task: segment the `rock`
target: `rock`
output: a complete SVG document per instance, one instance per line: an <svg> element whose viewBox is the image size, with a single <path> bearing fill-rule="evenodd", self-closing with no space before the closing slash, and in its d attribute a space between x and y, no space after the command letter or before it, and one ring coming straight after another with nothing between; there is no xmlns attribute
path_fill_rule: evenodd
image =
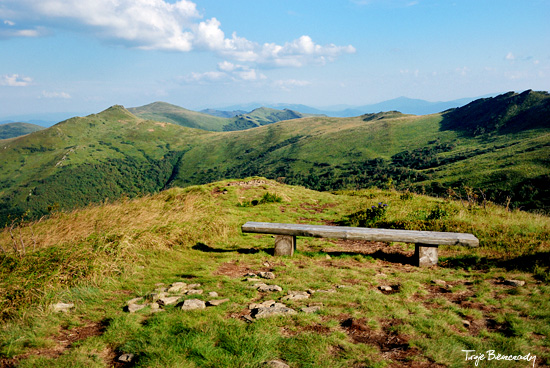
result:
<svg viewBox="0 0 550 368"><path fill-rule="evenodd" d="M262 264L266 267L269 267L269 269L272 265L267 261Z"/></svg>
<svg viewBox="0 0 550 368"><path fill-rule="evenodd" d="M447 286L447 282L443 280L435 279L437 280L432 280L432 283L436 285L444 287Z"/></svg>
<svg viewBox="0 0 550 368"><path fill-rule="evenodd" d="M258 283L254 284L253 283L252 288L257 288L262 286L266 286L268 285L262 282Z"/></svg>
<svg viewBox="0 0 550 368"><path fill-rule="evenodd" d="M211 300L206 302L206 305L209 306L218 306L226 302L230 301L230 299L226 298L227 299Z"/></svg>
<svg viewBox="0 0 550 368"><path fill-rule="evenodd" d="M384 273L381 272L375 275L377 277L386 277L388 276Z"/></svg>
<svg viewBox="0 0 550 368"><path fill-rule="evenodd" d="M263 365L266 367L273 368L290 368L290 366L283 362L279 360L272 360L267 362Z"/></svg>
<svg viewBox="0 0 550 368"><path fill-rule="evenodd" d="M214 292L209 292L208 295L209 297L216 298L219 296L217 292L213 291Z"/></svg>
<svg viewBox="0 0 550 368"><path fill-rule="evenodd" d="M316 291L312 289L308 289L307 291L306 289L307 293L309 293L311 295L313 295Z"/></svg>
<svg viewBox="0 0 550 368"><path fill-rule="evenodd" d="M276 303L266 308L258 308L253 310L253 317L257 319L281 315L293 315L298 313L294 310L285 306L284 304L280 303Z"/></svg>
<svg viewBox="0 0 550 368"><path fill-rule="evenodd" d="M159 292L161 293L155 292L153 292L147 295L147 300L151 302L154 302L158 300L159 299L166 297L167 294L164 292Z"/></svg>
<svg viewBox="0 0 550 368"><path fill-rule="evenodd" d="M193 289L197 288L201 286L201 284L197 283L195 284L191 284L186 287L189 289Z"/></svg>
<svg viewBox="0 0 550 368"><path fill-rule="evenodd" d="M249 308L250 310L262 308L266 308L270 307L276 303L274 300L270 300L260 303L253 303L249 305Z"/></svg>
<svg viewBox="0 0 550 368"><path fill-rule="evenodd" d="M282 291L282 288L280 286L276 285L269 285L263 284L257 288L258 291L263 292L277 292Z"/></svg>
<svg viewBox="0 0 550 368"><path fill-rule="evenodd" d="M198 295L203 294L203 290L197 289L191 289L193 290L189 290L185 293L188 295Z"/></svg>
<svg viewBox="0 0 550 368"><path fill-rule="evenodd" d="M141 302L144 300L142 297L138 297L133 299L132 299L128 301L127 300L127 305L134 304L138 304L136 303Z"/></svg>
<svg viewBox="0 0 550 368"><path fill-rule="evenodd" d="M60 302L53 305L52 304L52 308L53 312L57 313L61 312L65 313L67 312L75 306L74 303L66 303Z"/></svg>
<svg viewBox="0 0 550 368"><path fill-rule="evenodd" d="M254 277L258 276L254 273L248 272L250 273L245 274L244 277Z"/></svg>
<svg viewBox="0 0 550 368"><path fill-rule="evenodd" d="M392 287L387 285L383 285L378 287L380 289L378 290L385 291L392 291Z"/></svg>
<svg viewBox="0 0 550 368"><path fill-rule="evenodd" d="M255 277L253 278L246 278L245 281L250 282L257 282L261 280Z"/></svg>
<svg viewBox="0 0 550 368"><path fill-rule="evenodd" d="M165 287L159 287L155 289L154 292L155 293L164 293L169 289Z"/></svg>
<svg viewBox="0 0 550 368"><path fill-rule="evenodd" d="M520 287L525 285L525 281L509 279L504 281L504 284L516 287Z"/></svg>
<svg viewBox="0 0 550 368"><path fill-rule="evenodd" d="M304 291L289 291L287 296L283 297L282 300L293 300L308 299L310 296L310 294Z"/></svg>
<svg viewBox="0 0 550 368"><path fill-rule="evenodd" d="M275 274L271 272L260 272L259 271L258 276L265 279L275 279Z"/></svg>
<svg viewBox="0 0 550 368"><path fill-rule="evenodd" d="M126 353L119 356L117 360L120 362L127 363L133 362L135 355L130 353Z"/></svg>
<svg viewBox="0 0 550 368"><path fill-rule="evenodd" d="M188 287L186 283L182 282L176 282L172 284L171 283L171 287L167 289L167 292L172 293L174 293L187 290Z"/></svg>
<svg viewBox="0 0 550 368"><path fill-rule="evenodd" d="M338 289L342 289L347 287L347 285L337 285L336 288Z"/></svg>
<svg viewBox="0 0 550 368"><path fill-rule="evenodd" d="M241 317L245 320L245 321L251 323L249 322L254 322L254 319L249 315L245 315Z"/></svg>
<svg viewBox="0 0 550 368"><path fill-rule="evenodd" d="M128 312L133 313L137 312L138 311L147 307L147 304L129 304L128 307Z"/></svg>
<svg viewBox="0 0 550 368"><path fill-rule="evenodd" d="M334 293L337 291L333 289L326 290L322 290L323 289L315 291L318 293Z"/></svg>
<svg viewBox="0 0 550 368"><path fill-rule="evenodd" d="M471 324L471 322L467 320L462 320L463 325L465 328L469 328Z"/></svg>
<svg viewBox="0 0 550 368"><path fill-rule="evenodd" d="M204 301L197 299L187 299L189 300L185 300L181 308L183 310L189 310L202 309L206 308L206 305Z"/></svg>
<svg viewBox="0 0 550 368"><path fill-rule="evenodd" d="M332 259L331 258L331 256L327 254L326 254L325 258L328 260Z"/></svg>
<svg viewBox="0 0 550 368"><path fill-rule="evenodd" d="M319 306L312 306L310 307L305 307L301 308L302 312L311 314L317 312L321 310L321 307Z"/></svg>
<svg viewBox="0 0 550 368"><path fill-rule="evenodd" d="M166 297L159 298L157 301L158 305L160 305L164 306L176 304L181 297L180 296L176 296L170 297L164 296Z"/></svg>

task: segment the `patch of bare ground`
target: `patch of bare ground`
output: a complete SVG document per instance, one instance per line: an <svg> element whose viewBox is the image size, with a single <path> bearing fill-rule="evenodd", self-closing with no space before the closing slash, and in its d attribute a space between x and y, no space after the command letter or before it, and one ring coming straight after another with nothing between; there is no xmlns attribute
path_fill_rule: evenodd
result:
<svg viewBox="0 0 550 368"><path fill-rule="evenodd" d="M242 277L249 272L253 272L249 265L242 264L236 261L231 261L221 264L218 268L214 273L214 275L220 275L227 276L233 278L238 278Z"/></svg>
<svg viewBox="0 0 550 368"><path fill-rule="evenodd" d="M443 367L445 366L433 362L416 360L421 354L419 349L410 345L408 336L397 331L396 327L404 323L400 320L396 319L380 321L382 326L381 330L374 330L366 325L366 319L362 318L357 319L351 318L344 318L340 323L342 328L354 343L359 344L359 343L373 345L379 349L383 359L391 362L387 367L399 367L422 368Z"/></svg>
<svg viewBox="0 0 550 368"><path fill-rule="evenodd" d="M375 259L395 265L396 269L400 271L409 271L412 263L412 257L414 254L414 250L404 250L402 247L383 242L379 242L352 240L342 240L333 240L329 241L335 246L327 246L323 251L332 256L344 255L355 255L360 254L365 256L369 256Z"/></svg>
<svg viewBox="0 0 550 368"><path fill-rule="evenodd" d="M338 204L336 203L327 203L322 205L315 203L302 203L301 205L300 203L300 208L312 214L316 214L323 213L326 209L331 208L338 206Z"/></svg>
<svg viewBox="0 0 550 368"><path fill-rule="evenodd" d="M8 359L0 359L0 368L10 368L18 366L19 361L34 356L42 357L52 359L56 359L71 349L73 345L77 342L85 340L90 337L101 335L104 331L106 326L100 322L90 322L83 326L70 329L61 329L57 335L50 337L53 342L53 346L45 348L34 349L24 354ZM104 352L102 356L106 362L112 360L114 353Z"/></svg>

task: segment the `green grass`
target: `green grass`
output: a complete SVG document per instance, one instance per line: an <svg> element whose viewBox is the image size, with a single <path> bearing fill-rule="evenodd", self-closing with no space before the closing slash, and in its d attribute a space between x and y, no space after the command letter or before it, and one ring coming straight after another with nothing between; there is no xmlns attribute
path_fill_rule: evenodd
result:
<svg viewBox="0 0 550 368"><path fill-rule="evenodd" d="M550 226L548 217L516 211L512 212L491 204L485 208L398 191L374 189L333 194L312 191L259 178L249 178L186 188L174 188L149 197L115 202L67 213L60 212L42 222L22 227L20 238L27 246L25 254L0 254L3 323L0 329L0 358L23 367L109 367L122 352L136 354L135 367L257 367L272 359L281 359L292 367L382 367L403 365L414 360L420 364L436 363L445 366L467 366L462 350L495 351L504 354L535 354L539 364L549 364L550 311L548 279L540 277L550 270L548 237ZM245 221L262 221L324 224L338 222L348 215L381 202L388 204L384 218L376 219L371 226L393 225L472 232L482 241L479 249L440 247L440 267L422 269L389 261L378 253L340 245L328 239L299 238L295 257L274 258L270 255L273 239L267 235L242 234L239 229ZM128 299L149 294L160 283L167 285L177 281L200 284L205 293L194 297L208 301L208 291L214 291L231 302L200 311L183 312L173 305L154 315L149 308L130 315L122 309ZM291 290L304 291L310 289L335 291L314 293L309 299L285 303L296 310L311 303L323 304L319 313L264 319L249 323L241 318L249 304L283 297ZM272 269L283 292L264 294L248 287L243 274ZM72 312L55 314L49 306L59 301L75 303ZM504 279L521 279L528 284L518 289L504 284ZM484 366L516 367L518 362L484 362ZM85 331L96 331L67 345L62 342ZM412 253L411 245L393 244L389 249ZM438 219L427 219L436 207L448 211ZM393 285L395 292L384 294L377 289L381 285ZM11 243L7 229L0 237L3 247ZM432 283L437 278L448 284L443 288ZM256 206L238 205L251 200L259 200ZM361 328L348 327L353 320ZM471 322L470 328L464 327L463 320Z"/></svg>

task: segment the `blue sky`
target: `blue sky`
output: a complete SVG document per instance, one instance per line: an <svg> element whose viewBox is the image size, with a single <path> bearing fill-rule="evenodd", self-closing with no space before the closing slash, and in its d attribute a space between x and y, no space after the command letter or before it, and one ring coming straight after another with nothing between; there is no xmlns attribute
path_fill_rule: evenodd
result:
<svg viewBox="0 0 550 368"><path fill-rule="evenodd" d="M195 110L249 102L298 103L319 107L370 104L402 96L433 101L444 101L501 92L550 89L550 0L264 0L0 0L0 118L21 114L63 112L94 113L116 104L133 107L156 101L164 101Z"/></svg>

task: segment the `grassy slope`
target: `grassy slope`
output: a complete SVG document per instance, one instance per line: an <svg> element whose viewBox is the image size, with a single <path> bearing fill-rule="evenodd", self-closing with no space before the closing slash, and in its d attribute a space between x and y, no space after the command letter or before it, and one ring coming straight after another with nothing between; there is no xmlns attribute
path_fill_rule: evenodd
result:
<svg viewBox="0 0 550 368"><path fill-rule="evenodd" d="M19 123L15 123L1 124L0 127L0 140L5 139L12 138L32 133L33 132L45 129L45 128L34 124L24 123Z"/></svg>
<svg viewBox="0 0 550 368"><path fill-rule="evenodd" d="M224 126L230 123L230 119L217 117L206 114L185 109L178 106L162 102L157 102L140 107L129 108L128 111L144 119L168 122L170 123L187 127L201 129L211 131L222 131Z"/></svg>
<svg viewBox="0 0 550 368"><path fill-rule="evenodd" d="M464 350L493 351L504 354L537 355L537 364L550 364L550 320L548 299L550 272L550 218L521 212L508 212L496 206L481 207L392 191L370 190L333 195L261 180L246 180L233 185L228 181L184 189L174 188L149 197L96 206L69 213L59 213L47 220L22 227L19 237L26 246L26 255L0 254L1 311L6 318L0 330L0 356L7 365L18 361L20 367L108 367L120 353L136 353L135 367L256 367L266 360L282 359L292 367L394 367L438 364L442 366L464 366ZM240 233L239 228L246 220L309 223L333 223L352 213L380 202L389 204L386 216L370 225L375 226L406 221L412 226L472 232L481 239L481 249L442 247L440 267L421 269L393 262L413 253L410 245L398 244L384 248L370 244L338 243L325 239L298 238L298 251L293 258L271 258L272 237ZM159 283L182 281L201 284L205 292L214 291L232 300L220 307L187 313L170 306L165 313L152 314L148 308L133 315L122 311L127 299L148 294ZM309 303L323 303L320 313L266 319L249 324L241 318L250 303L282 298L289 290L330 289L342 284L335 293L315 294L309 300L286 303L297 310ZM278 277L271 282L283 286L283 292L265 295L245 286L244 273L271 269ZM75 311L65 314L53 314L48 306L59 301L76 303ZM243 205L269 192L280 197L283 201L248 207ZM528 282L522 289L506 286L501 281L510 277ZM517 362L483 362L486 367L517 367ZM387 296L378 291L378 285L393 285L398 291ZM0 236L0 244L7 249L12 245L7 229ZM438 287L430 281L444 279L450 287ZM68 346L61 341L80 335L81 339ZM208 300L206 294L190 297ZM432 212L440 215L428 221Z"/></svg>

